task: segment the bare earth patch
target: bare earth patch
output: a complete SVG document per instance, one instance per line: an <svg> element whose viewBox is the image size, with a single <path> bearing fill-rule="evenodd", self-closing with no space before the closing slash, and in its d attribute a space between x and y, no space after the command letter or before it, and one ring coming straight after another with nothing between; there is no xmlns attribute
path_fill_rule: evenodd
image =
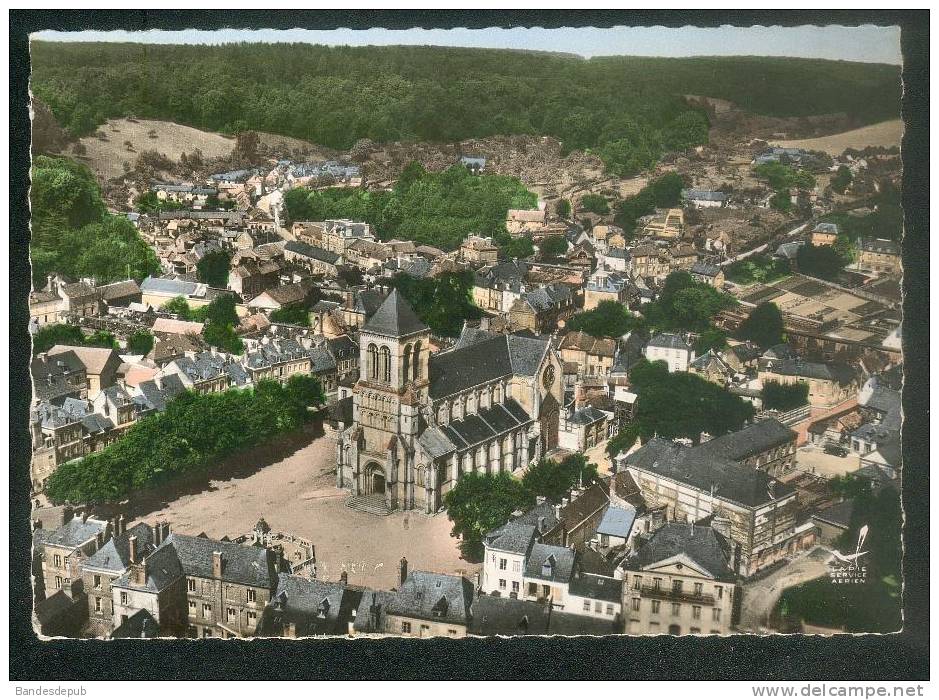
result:
<svg viewBox="0 0 939 700"><path fill-rule="evenodd" d="M773 145L784 147L800 148L825 152L832 156L837 156L843 153L847 148L862 150L866 147L885 147L900 146L903 130L902 120L897 119L867 126L849 131L817 138L794 140L773 141Z"/></svg>
<svg viewBox="0 0 939 700"><path fill-rule="evenodd" d="M85 163L101 182L123 175L123 163L128 162L133 166L139 153L146 150L155 150L176 162L183 152L190 153L199 148L205 159L228 157L234 147L235 139L167 121L114 119L107 122L97 130L105 134L107 140L102 140L93 135L82 138L80 142L86 149L85 155L78 157L69 150L62 153ZM130 141L132 150L128 150L125 141ZM151 130L155 132L156 138L149 138Z"/></svg>
<svg viewBox="0 0 939 700"><path fill-rule="evenodd" d="M281 459L244 477L212 481L208 489L200 493L185 495L145 513L137 514L134 520L152 523L159 519L168 519L174 531L195 536L204 531L211 538L232 537L250 532L258 518L262 515L274 530L297 535L310 540L315 545L318 577L324 580L338 580L343 569L348 572L350 584L386 588L397 585L398 562L406 556L410 568L471 575L481 567L460 559L457 540L449 536L451 525L445 513L431 516L416 512L398 513L383 517L358 512L345 507L350 493L335 487L335 438L327 435L317 438Z"/></svg>

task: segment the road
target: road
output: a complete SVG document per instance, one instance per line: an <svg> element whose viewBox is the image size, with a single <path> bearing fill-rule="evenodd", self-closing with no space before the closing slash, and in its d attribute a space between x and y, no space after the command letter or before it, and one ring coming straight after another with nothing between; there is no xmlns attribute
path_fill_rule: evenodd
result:
<svg viewBox="0 0 939 700"><path fill-rule="evenodd" d="M831 556L829 550L819 546L799 556L777 571L762 579L743 585L742 590L743 595L740 621L738 625L739 630L756 633L768 633L772 631L767 626L770 614L784 590L794 586L826 575L828 571L827 563Z"/></svg>

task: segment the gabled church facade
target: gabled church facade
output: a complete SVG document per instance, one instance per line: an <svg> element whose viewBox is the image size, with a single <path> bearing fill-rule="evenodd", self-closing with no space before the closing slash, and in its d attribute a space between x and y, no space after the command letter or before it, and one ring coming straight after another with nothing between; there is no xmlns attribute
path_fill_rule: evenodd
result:
<svg viewBox="0 0 939 700"><path fill-rule="evenodd" d="M468 472L512 473L556 446L562 393L562 366L550 340L528 336L495 334L467 328L453 348L430 355L430 331L397 290L392 292L360 331L360 379L353 390L351 416L338 425L337 456L337 486L384 503L388 510L418 510L432 514L442 508L444 495Z"/></svg>

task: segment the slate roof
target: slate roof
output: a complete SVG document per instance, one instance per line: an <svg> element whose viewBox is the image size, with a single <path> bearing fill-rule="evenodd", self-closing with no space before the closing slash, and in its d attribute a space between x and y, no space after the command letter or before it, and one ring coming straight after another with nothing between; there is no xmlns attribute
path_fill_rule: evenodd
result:
<svg viewBox="0 0 939 700"><path fill-rule="evenodd" d="M733 501L751 507L756 507L774 500L768 490L774 489L775 499L793 492L793 487L777 480L760 470L733 462L695 447L686 447L661 438L652 438L647 444L624 458L625 464L647 471L709 493L715 488L715 496Z"/></svg>
<svg viewBox="0 0 939 700"><path fill-rule="evenodd" d="M164 278L147 277L140 285L141 292L144 294L157 294L188 297L192 295L196 292L200 285L196 283Z"/></svg>
<svg viewBox="0 0 939 700"><path fill-rule="evenodd" d="M848 499L838 503L834 504L814 514L812 518L835 526L841 528L846 529L850 526L855 504L854 499Z"/></svg>
<svg viewBox="0 0 939 700"><path fill-rule="evenodd" d="M346 587L343 583L313 580L293 575L281 575L278 581L277 589L263 612L258 628L258 636L283 636L288 624L293 624L296 637L345 634L353 613L362 597L362 592Z"/></svg>
<svg viewBox="0 0 939 700"><path fill-rule="evenodd" d="M648 347L655 347L684 350L691 350L690 346L686 343L679 334L673 333L659 333L652 338L648 343Z"/></svg>
<svg viewBox="0 0 939 700"><path fill-rule="evenodd" d="M165 550L170 550L178 563L179 571L187 575L205 578L213 578L213 552L220 551L223 557L222 581L272 590L277 583L278 575L274 553L265 548L241 545L217 540L171 533L161 546L147 559L149 564Z"/></svg>
<svg viewBox="0 0 939 700"><path fill-rule="evenodd" d="M836 223L820 222L814 227L813 232L818 232L837 235L839 232L839 228Z"/></svg>
<svg viewBox="0 0 939 700"><path fill-rule="evenodd" d="M636 509L632 506L628 504L623 506L617 506L611 505L604 514L603 518L597 528L597 533L617 537L628 538L636 517Z"/></svg>
<svg viewBox="0 0 939 700"><path fill-rule="evenodd" d="M525 293L522 298L537 312L550 310L570 300L572 296L571 290L568 286L558 283L554 283L531 290Z"/></svg>
<svg viewBox="0 0 939 700"><path fill-rule="evenodd" d="M103 300L107 302L111 300L124 298L130 296L139 296L142 290L135 280L132 279L113 283L97 287L97 291L101 294Z"/></svg>
<svg viewBox="0 0 939 700"><path fill-rule="evenodd" d="M858 238L858 247L860 251L899 256L900 254L900 244L896 241L887 239L873 238Z"/></svg>
<svg viewBox="0 0 939 700"><path fill-rule="evenodd" d="M795 440L798 434L774 418L768 418L752 424L740 430L717 437L698 446L697 450L702 453L716 456L733 461L742 461L750 457Z"/></svg>
<svg viewBox="0 0 939 700"><path fill-rule="evenodd" d="M45 539L45 544L58 546L66 548L75 548L95 538L98 533L104 533L108 522L90 518L84 521L76 514L74 517L53 531L49 532Z"/></svg>
<svg viewBox="0 0 939 700"><path fill-rule="evenodd" d="M513 399L508 399L503 403L494 405L443 426L438 426L438 430L460 451L489 441L496 437L512 431L525 424L531 422L531 418L521 405Z"/></svg>
<svg viewBox="0 0 939 700"><path fill-rule="evenodd" d="M372 316L367 320L362 329L366 332L395 337L400 337L430 330L428 326L420 320L409 303L398 290L394 289L382 303Z"/></svg>
<svg viewBox="0 0 939 700"><path fill-rule="evenodd" d="M857 371L850 366L840 363L826 363L810 362L799 359L784 359L782 360L772 360L767 363L766 370L780 375L789 376L805 377L836 382L840 385L847 386L857 379Z"/></svg>
<svg viewBox="0 0 939 700"><path fill-rule="evenodd" d="M569 590L570 595L596 600L621 604L624 581L589 573L576 573L570 581Z"/></svg>
<svg viewBox="0 0 939 700"><path fill-rule="evenodd" d="M707 277L716 277L721 270L720 266L715 264L702 261L699 261L694 263L691 269L691 273Z"/></svg>
<svg viewBox="0 0 939 700"><path fill-rule="evenodd" d="M602 411L590 405L588 405L575 411L568 420L571 423L578 425L588 425L607 418L607 415Z"/></svg>
<svg viewBox="0 0 939 700"><path fill-rule="evenodd" d="M723 581L735 581L735 576L731 567L732 563L730 545L724 537L710 527L693 525L685 523L671 522L663 525L653 533L651 537L641 545L637 553L627 558L622 565L629 570L641 570L676 556L683 555L694 561L717 579Z"/></svg>
<svg viewBox="0 0 939 700"><path fill-rule="evenodd" d="M695 189L683 189L681 193L682 198L687 200L708 201L713 201L722 202L727 199L727 195L719 191L715 191Z"/></svg>
<svg viewBox="0 0 939 700"><path fill-rule="evenodd" d="M422 571L412 571L397 592L386 592L386 613L465 625L468 621L470 608L473 598L473 585L469 580L461 576Z"/></svg>
<svg viewBox="0 0 939 700"><path fill-rule="evenodd" d="M161 636L160 627L156 620L146 608L141 608L111 632L111 638L156 638Z"/></svg>
<svg viewBox="0 0 939 700"><path fill-rule="evenodd" d="M304 257L313 259L330 264L335 265L341 256L337 254L301 241L289 241L284 245L284 250Z"/></svg>
<svg viewBox="0 0 939 700"><path fill-rule="evenodd" d="M150 555L155 549L152 528L144 523L139 523L122 534L113 537L83 563L83 567L87 569L102 570L116 573L124 571L130 564L129 538L134 535L137 539L136 546L138 559Z"/></svg>
<svg viewBox="0 0 939 700"><path fill-rule="evenodd" d="M472 620L469 634L482 636L507 635L549 635L550 621L558 613L550 612L545 605L536 602L491 595L477 595L472 604Z"/></svg>
<svg viewBox="0 0 939 700"><path fill-rule="evenodd" d="M430 382L429 395L436 400L462 391L468 388L510 375L534 376L550 344L550 340L522 336L514 334L505 335L501 334L495 335L478 333L474 330L465 330L455 347L447 351L430 355Z"/></svg>
<svg viewBox="0 0 939 700"><path fill-rule="evenodd" d="M554 506L546 500L543 504L537 505L522 515L511 519L501 526L487 533L484 539L488 546L498 550L523 554L527 552L539 533L543 534L553 529L559 523Z"/></svg>
<svg viewBox="0 0 939 700"><path fill-rule="evenodd" d="M533 578L538 580L559 583L568 583L571 579L573 573L575 561L575 554L574 550L564 547L539 542L534 544L527 559L524 574L526 578Z"/></svg>

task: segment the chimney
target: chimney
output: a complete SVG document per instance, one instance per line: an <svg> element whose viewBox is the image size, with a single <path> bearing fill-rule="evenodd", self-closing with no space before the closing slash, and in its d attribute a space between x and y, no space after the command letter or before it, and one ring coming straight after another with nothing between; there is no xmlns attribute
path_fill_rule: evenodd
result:
<svg viewBox="0 0 939 700"><path fill-rule="evenodd" d="M80 513L80 517L83 524L87 522L88 515L87 511L83 511Z"/></svg>
<svg viewBox="0 0 939 700"><path fill-rule="evenodd" d="M288 638L296 638L296 626L294 621L284 622L284 636Z"/></svg>
<svg viewBox="0 0 939 700"><path fill-rule="evenodd" d="M348 585L348 572L344 570L343 570L340 575L340 581L342 585Z"/></svg>
<svg viewBox="0 0 939 700"><path fill-rule="evenodd" d="M122 513L117 520L119 527L119 534L124 534L126 531L126 523L125 518Z"/></svg>
<svg viewBox="0 0 939 700"><path fill-rule="evenodd" d="M399 585L403 585L407 578L408 574L408 563L405 557L402 557L399 563Z"/></svg>
<svg viewBox="0 0 939 700"><path fill-rule="evenodd" d="M139 585L145 585L147 577L147 565L146 558L144 558L139 565L135 567L135 573L136 583Z"/></svg>
<svg viewBox="0 0 939 700"><path fill-rule="evenodd" d="M222 552L218 551L214 551L212 556L213 568L213 577L217 579L221 578L223 570L223 561Z"/></svg>
<svg viewBox="0 0 939 700"><path fill-rule="evenodd" d="M557 504L554 505L555 516L557 520L561 520L561 506Z"/></svg>
<svg viewBox="0 0 939 700"><path fill-rule="evenodd" d="M170 529L170 525L168 521L164 521L161 525L161 531L162 529L161 538L161 543L165 542L169 536L171 531Z"/></svg>
<svg viewBox="0 0 939 700"><path fill-rule="evenodd" d="M37 358L40 362L44 363L48 361L48 356L46 352L42 352L37 354Z"/></svg>
<svg viewBox="0 0 939 700"><path fill-rule="evenodd" d="M569 502L568 498L564 497L566 498L562 498L561 503L561 508L565 508L568 506Z"/></svg>
<svg viewBox="0 0 939 700"><path fill-rule="evenodd" d="M96 550L100 549L103 545L104 541L104 533L99 531L95 536L96 544Z"/></svg>
<svg viewBox="0 0 939 700"><path fill-rule="evenodd" d="M162 532L159 521L157 522L151 527L152 539L154 547L158 547L161 542Z"/></svg>
<svg viewBox="0 0 939 700"><path fill-rule="evenodd" d="M544 496L536 496L536 505L541 505L545 503L546 499Z"/></svg>
<svg viewBox="0 0 939 700"><path fill-rule="evenodd" d="M129 558L131 563L137 563L137 536L130 536L128 540L129 550Z"/></svg>

